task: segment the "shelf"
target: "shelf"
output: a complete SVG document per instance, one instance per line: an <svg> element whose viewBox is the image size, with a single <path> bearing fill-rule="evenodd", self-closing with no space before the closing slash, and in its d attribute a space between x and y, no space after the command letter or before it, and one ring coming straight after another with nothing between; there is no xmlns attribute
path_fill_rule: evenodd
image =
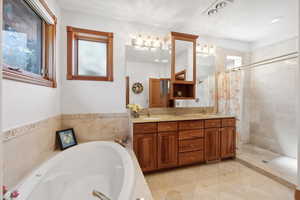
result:
<svg viewBox="0 0 300 200"><path fill-rule="evenodd" d="M192 97L175 97L172 99L177 100L192 100L196 98Z"/></svg>
<svg viewBox="0 0 300 200"><path fill-rule="evenodd" d="M171 83L176 84L190 85L192 85L196 84L192 81L181 81L177 80Z"/></svg>
<svg viewBox="0 0 300 200"><path fill-rule="evenodd" d="M177 82L172 85L173 87L173 91L172 89L173 96L172 94L173 99L183 99L181 100L195 99L195 84L189 84L192 82L186 82L185 80L185 84L179 83Z"/></svg>

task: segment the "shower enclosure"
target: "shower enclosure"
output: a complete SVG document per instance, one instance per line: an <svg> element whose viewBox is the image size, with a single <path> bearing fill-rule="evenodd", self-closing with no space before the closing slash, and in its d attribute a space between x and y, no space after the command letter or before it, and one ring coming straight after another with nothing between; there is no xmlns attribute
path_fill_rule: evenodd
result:
<svg viewBox="0 0 300 200"><path fill-rule="evenodd" d="M223 113L228 113L236 115L239 121L237 129L238 135L238 159L251 167L259 168L268 175L274 177L284 183L292 187L296 186L297 170L297 144L298 138L296 130L296 88L298 61L297 42L296 38L261 48L254 49L251 53L244 57L248 58L247 62L244 61L241 66L232 64L232 59L228 59L224 72L221 72L218 77L218 99L219 111Z"/></svg>

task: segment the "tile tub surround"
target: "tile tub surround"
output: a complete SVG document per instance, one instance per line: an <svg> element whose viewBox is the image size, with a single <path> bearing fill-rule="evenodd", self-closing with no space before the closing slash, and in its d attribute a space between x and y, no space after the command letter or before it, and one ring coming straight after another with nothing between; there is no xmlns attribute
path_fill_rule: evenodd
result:
<svg viewBox="0 0 300 200"><path fill-rule="evenodd" d="M146 200L153 200L153 198L150 190L143 174L139 165L136 157L135 154L131 148L127 148L129 153L131 156L133 160L135 168L135 175L136 177L135 188L133 192L133 197L131 197L135 200L136 199L142 198Z"/></svg>
<svg viewBox="0 0 300 200"><path fill-rule="evenodd" d="M114 114L80 114L62 115L62 129L70 128L74 128L74 129L78 142L86 142L100 140L112 140L118 136L125 136L129 135L129 118L127 113L118 113Z"/></svg>
<svg viewBox="0 0 300 200"><path fill-rule="evenodd" d="M55 132L61 128L61 116L56 116L38 122L27 125L4 132L3 144L4 158L4 184L10 187L14 186L35 168L44 161L48 159L55 152L56 146Z"/></svg>
<svg viewBox="0 0 300 200"><path fill-rule="evenodd" d="M74 128L79 143L100 140L112 140L117 136L129 135L128 113L123 114L85 114L61 115L53 117L30 124L9 130L3 133L4 168L4 183L10 187L14 186L35 168L54 154L58 148L56 142L56 131L67 128Z"/></svg>
<svg viewBox="0 0 300 200"><path fill-rule="evenodd" d="M146 175L146 179L155 200L212 200L293 200L294 190L291 189L243 165L236 161L227 161L208 165L193 166Z"/></svg>

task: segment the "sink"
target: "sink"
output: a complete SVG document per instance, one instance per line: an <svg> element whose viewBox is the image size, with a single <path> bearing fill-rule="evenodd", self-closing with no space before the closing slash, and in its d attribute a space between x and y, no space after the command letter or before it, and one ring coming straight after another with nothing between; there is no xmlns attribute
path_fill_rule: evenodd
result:
<svg viewBox="0 0 300 200"><path fill-rule="evenodd" d="M156 117L147 117L143 118L143 120L160 120L160 118Z"/></svg>

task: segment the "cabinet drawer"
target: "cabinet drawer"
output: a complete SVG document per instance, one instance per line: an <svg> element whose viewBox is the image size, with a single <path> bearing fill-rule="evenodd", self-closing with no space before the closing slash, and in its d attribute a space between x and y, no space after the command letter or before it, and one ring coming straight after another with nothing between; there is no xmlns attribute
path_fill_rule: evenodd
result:
<svg viewBox="0 0 300 200"><path fill-rule="evenodd" d="M185 165L190 164L203 162L204 160L204 152L202 151L193 151L195 152L191 152L179 153L179 165Z"/></svg>
<svg viewBox="0 0 300 200"><path fill-rule="evenodd" d="M200 138L200 139L181 140L179 142L179 152L183 152L194 151L203 150L204 148L204 139Z"/></svg>
<svg viewBox="0 0 300 200"><path fill-rule="evenodd" d="M133 128L134 134L152 133L156 133L157 131L157 123L137 123L139 124L134 124Z"/></svg>
<svg viewBox="0 0 300 200"><path fill-rule="evenodd" d="M235 124L236 122L234 118L229 118L231 119L222 119L222 127L235 127Z"/></svg>
<svg viewBox="0 0 300 200"><path fill-rule="evenodd" d="M210 120L205 120L205 128L217 128L221 127L221 120L217 119L212 119Z"/></svg>
<svg viewBox="0 0 300 200"><path fill-rule="evenodd" d="M191 121L180 121L179 124L179 130L192 130L204 128L204 124L203 120L195 120Z"/></svg>
<svg viewBox="0 0 300 200"><path fill-rule="evenodd" d="M182 140L188 139L203 138L204 136L204 129L201 129L197 130L190 130L180 131L179 134L179 139Z"/></svg>
<svg viewBox="0 0 300 200"><path fill-rule="evenodd" d="M177 122L160 122L162 123L158 123L158 132L173 131L177 131Z"/></svg>

